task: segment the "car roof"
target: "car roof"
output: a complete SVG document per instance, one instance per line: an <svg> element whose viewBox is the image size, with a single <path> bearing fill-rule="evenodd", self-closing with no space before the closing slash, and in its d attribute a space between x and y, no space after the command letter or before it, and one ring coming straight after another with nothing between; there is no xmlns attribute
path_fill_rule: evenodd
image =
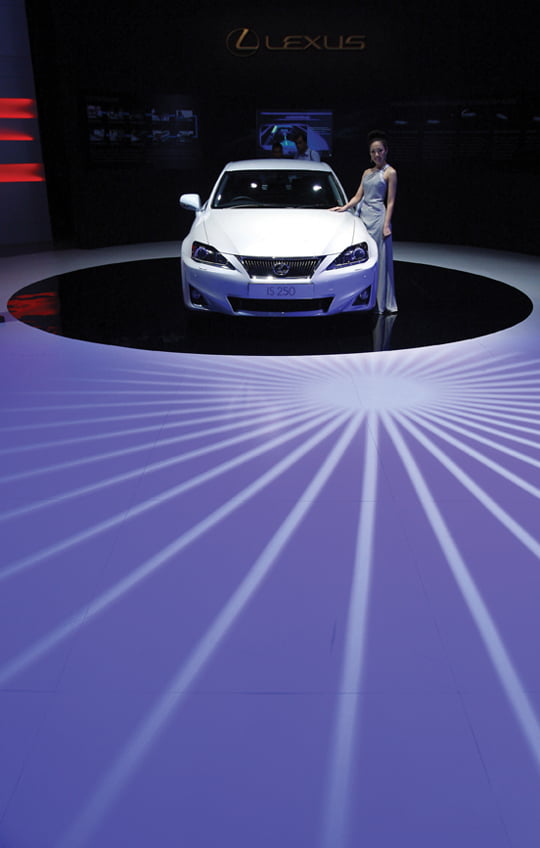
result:
<svg viewBox="0 0 540 848"><path fill-rule="evenodd" d="M262 158L257 159L234 161L228 163L223 170L228 171L260 170L262 168L266 170L290 170L292 166L294 169L311 171L315 170L332 172L332 168L327 163L308 160L299 160L288 158L281 159L275 158Z"/></svg>

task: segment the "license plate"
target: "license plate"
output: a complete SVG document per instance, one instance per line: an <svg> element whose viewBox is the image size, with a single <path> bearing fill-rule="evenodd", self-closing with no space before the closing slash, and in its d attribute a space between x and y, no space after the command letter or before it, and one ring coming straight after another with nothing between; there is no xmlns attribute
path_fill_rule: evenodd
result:
<svg viewBox="0 0 540 848"><path fill-rule="evenodd" d="M261 284L249 284L249 290L248 295L250 298L265 299L287 299L298 298L300 299L313 297L313 284L301 284L297 285L277 284Z"/></svg>

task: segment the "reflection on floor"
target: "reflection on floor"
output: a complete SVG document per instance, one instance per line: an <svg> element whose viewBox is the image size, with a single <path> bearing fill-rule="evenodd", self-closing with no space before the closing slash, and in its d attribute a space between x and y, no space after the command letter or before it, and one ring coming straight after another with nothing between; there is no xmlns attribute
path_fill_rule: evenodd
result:
<svg viewBox="0 0 540 848"><path fill-rule="evenodd" d="M540 838L540 618L539 468L540 400L539 333L540 259L473 249L397 244L399 262L453 269L511 285L528 297L536 308L520 324L479 338L406 350L299 356L250 356L146 350L85 342L48 333L15 320L6 310L7 300L30 283L87 267L177 256L177 246L167 244L1 258L0 265L2 436L1 445L0 696L0 846L185 848L358 848L434 848L537 848Z"/></svg>
<svg viewBox="0 0 540 848"><path fill-rule="evenodd" d="M182 307L179 264L175 257L126 262L81 269L47 278L24 287L10 298L8 308L13 315L30 325L61 335L84 340L154 350L221 354L284 355L369 352L383 350L396 350L451 342L492 333L523 321L533 308L530 299L515 287L480 275L413 262L396 262L396 286L400 313L379 315L372 311L326 316L251 317L189 312Z"/></svg>

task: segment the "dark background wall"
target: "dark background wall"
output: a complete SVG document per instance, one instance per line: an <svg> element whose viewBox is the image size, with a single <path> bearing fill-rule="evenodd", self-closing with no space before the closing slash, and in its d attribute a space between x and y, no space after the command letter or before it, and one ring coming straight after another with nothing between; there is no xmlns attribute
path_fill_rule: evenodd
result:
<svg viewBox="0 0 540 848"><path fill-rule="evenodd" d="M539 153L540 113L534 7L460 0L372 3L329 2L324 6L277 1L260 7L238 0L219 6L206 0L26 0L53 230L57 241L89 247L145 240L167 240L184 236L192 217L177 206L178 195L185 191L207 192L221 167L229 160L257 155L255 117L257 109L331 109L334 114L334 147L332 163L349 194L354 192L363 169L369 165L365 139L370 128L384 128L390 136L390 160L399 171L399 192L394 229L397 240L429 240L538 253L536 204L540 185ZM200 116L200 158L190 163L98 165L89 155L86 101L90 95L120 95L149 103L167 94L192 98ZM227 48L227 34L246 26L262 40L254 55L237 56ZM339 36L365 36L365 50L324 49L323 34L327 45L340 45ZM266 49L265 35L272 46L306 43L305 50ZM322 36L316 41L283 42L287 35Z"/></svg>

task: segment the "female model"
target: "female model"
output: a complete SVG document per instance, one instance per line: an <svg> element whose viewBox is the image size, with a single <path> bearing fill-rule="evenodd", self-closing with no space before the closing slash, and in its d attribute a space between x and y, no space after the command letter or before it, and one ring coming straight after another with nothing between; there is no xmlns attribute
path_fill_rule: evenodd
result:
<svg viewBox="0 0 540 848"><path fill-rule="evenodd" d="M376 310L381 314L385 312L397 312L397 306L394 287L393 261L391 221L394 208L397 186L397 174L395 169L387 163L388 146L385 135L379 131L374 131L368 135L370 156L373 166L364 171L359 187L355 194L343 207L333 207L333 211L343 212L361 203L359 214L369 233L377 244L379 256L379 266Z"/></svg>

